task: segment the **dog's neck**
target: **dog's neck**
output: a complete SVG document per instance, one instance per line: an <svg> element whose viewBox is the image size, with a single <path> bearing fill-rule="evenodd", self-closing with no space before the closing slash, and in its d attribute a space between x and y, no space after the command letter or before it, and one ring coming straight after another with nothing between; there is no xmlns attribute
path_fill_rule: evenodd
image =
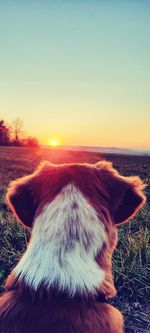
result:
<svg viewBox="0 0 150 333"><path fill-rule="evenodd" d="M15 277L24 281L26 285L35 290L42 285L48 289L54 286L61 291L67 291L68 295L72 296L77 293L82 294L86 293L95 294L99 288L104 279L105 273L96 262L95 258L102 248L106 240L106 235L103 224L100 221L94 208L88 202L77 188L72 184L67 185L51 203L45 205L41 213L35 218L33 227L31 240L25 253L14 270Z"/></svg>

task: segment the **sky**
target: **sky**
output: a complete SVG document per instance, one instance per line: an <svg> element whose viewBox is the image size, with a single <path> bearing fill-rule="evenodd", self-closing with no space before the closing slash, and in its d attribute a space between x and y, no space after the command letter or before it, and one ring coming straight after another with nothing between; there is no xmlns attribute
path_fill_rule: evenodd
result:
<svg viewBox="0 0 150 333"><path fill-rule="evenodd" d="M61 145L80 145L122 147L127 148L150 149L150 1L140 0L102 0L63 0L23 0L0 0L0 118L10 123L18 117L23 119L25 134L35 136L43 144L47 144L52 138L56 137Z"/></svg>

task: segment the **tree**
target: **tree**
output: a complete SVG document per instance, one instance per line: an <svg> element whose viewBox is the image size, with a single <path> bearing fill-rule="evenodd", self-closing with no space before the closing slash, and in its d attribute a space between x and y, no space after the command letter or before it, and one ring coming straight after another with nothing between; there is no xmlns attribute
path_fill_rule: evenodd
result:
<svg viewBox="0 0 150 333"><path fill-rule="evenodd" d="M36 138L32 137L28 137L22 140L23 147L24 146L33 147L35 147L39 146L38 140Z"/></svg>
<svg viewBox="0 0 150 333"><path fill-rule="evenodd" d="M9 145L10 143L10 134L9 129L5 123L4 120L0 120L0 145Z"/></svg>
<svg viewBox="0 0 150 333"><path fill-rule="evenodd" d="M0 145L5 145L20 146L35 147L39 146L39 143L37 139L33 137L25 137L23 129L23 123L22 119L18 118L14 120L11 126L6 124L4 120L0 120Z"/></svg>
<svg viewBox="0 0 150 333"><path fill-rule="evenodd" d="M22 144L23 130L23 123L22 119L18 118L16 118L13 122L12 127L11 125L12 139L13 144L17 145L21 145Z"/></svg>

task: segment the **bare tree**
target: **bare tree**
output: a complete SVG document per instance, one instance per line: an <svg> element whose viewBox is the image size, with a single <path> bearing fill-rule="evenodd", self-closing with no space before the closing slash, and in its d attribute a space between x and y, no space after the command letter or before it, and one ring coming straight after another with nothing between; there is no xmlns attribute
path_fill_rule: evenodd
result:
<svg viewBox="0 0 150 333"><path fill-rule="evenodd" d="M23 136L23 120L20 118L16 118L13 122L11 128L12 135L12 139L13 143L17 145L21 145L21 143Z"/></svg>

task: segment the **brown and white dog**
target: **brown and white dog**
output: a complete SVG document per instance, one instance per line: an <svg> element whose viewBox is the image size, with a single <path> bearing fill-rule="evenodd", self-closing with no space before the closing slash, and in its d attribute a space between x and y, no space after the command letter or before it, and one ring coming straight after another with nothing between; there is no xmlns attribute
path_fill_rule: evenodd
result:
<svg viewBox="0 0 150 333"><path fill-rule="evenodd" d="M107 304L105 300L117 294L113 282L111 258L117 243L117 225L126 221L133 216L145 202L145 197L142 191L144 186L138 177L124 177L119 175L109 162L102 161L95 164L67 164L55 165L48 162L43 163L33 174L12 182L7 192L7 201L12 211L25 226L32 228L32 235L26 251L8 278L6 284L6 291L0 299L0 332L5 333L123 333L123 321L121 313L111 305Z"/></svg>

